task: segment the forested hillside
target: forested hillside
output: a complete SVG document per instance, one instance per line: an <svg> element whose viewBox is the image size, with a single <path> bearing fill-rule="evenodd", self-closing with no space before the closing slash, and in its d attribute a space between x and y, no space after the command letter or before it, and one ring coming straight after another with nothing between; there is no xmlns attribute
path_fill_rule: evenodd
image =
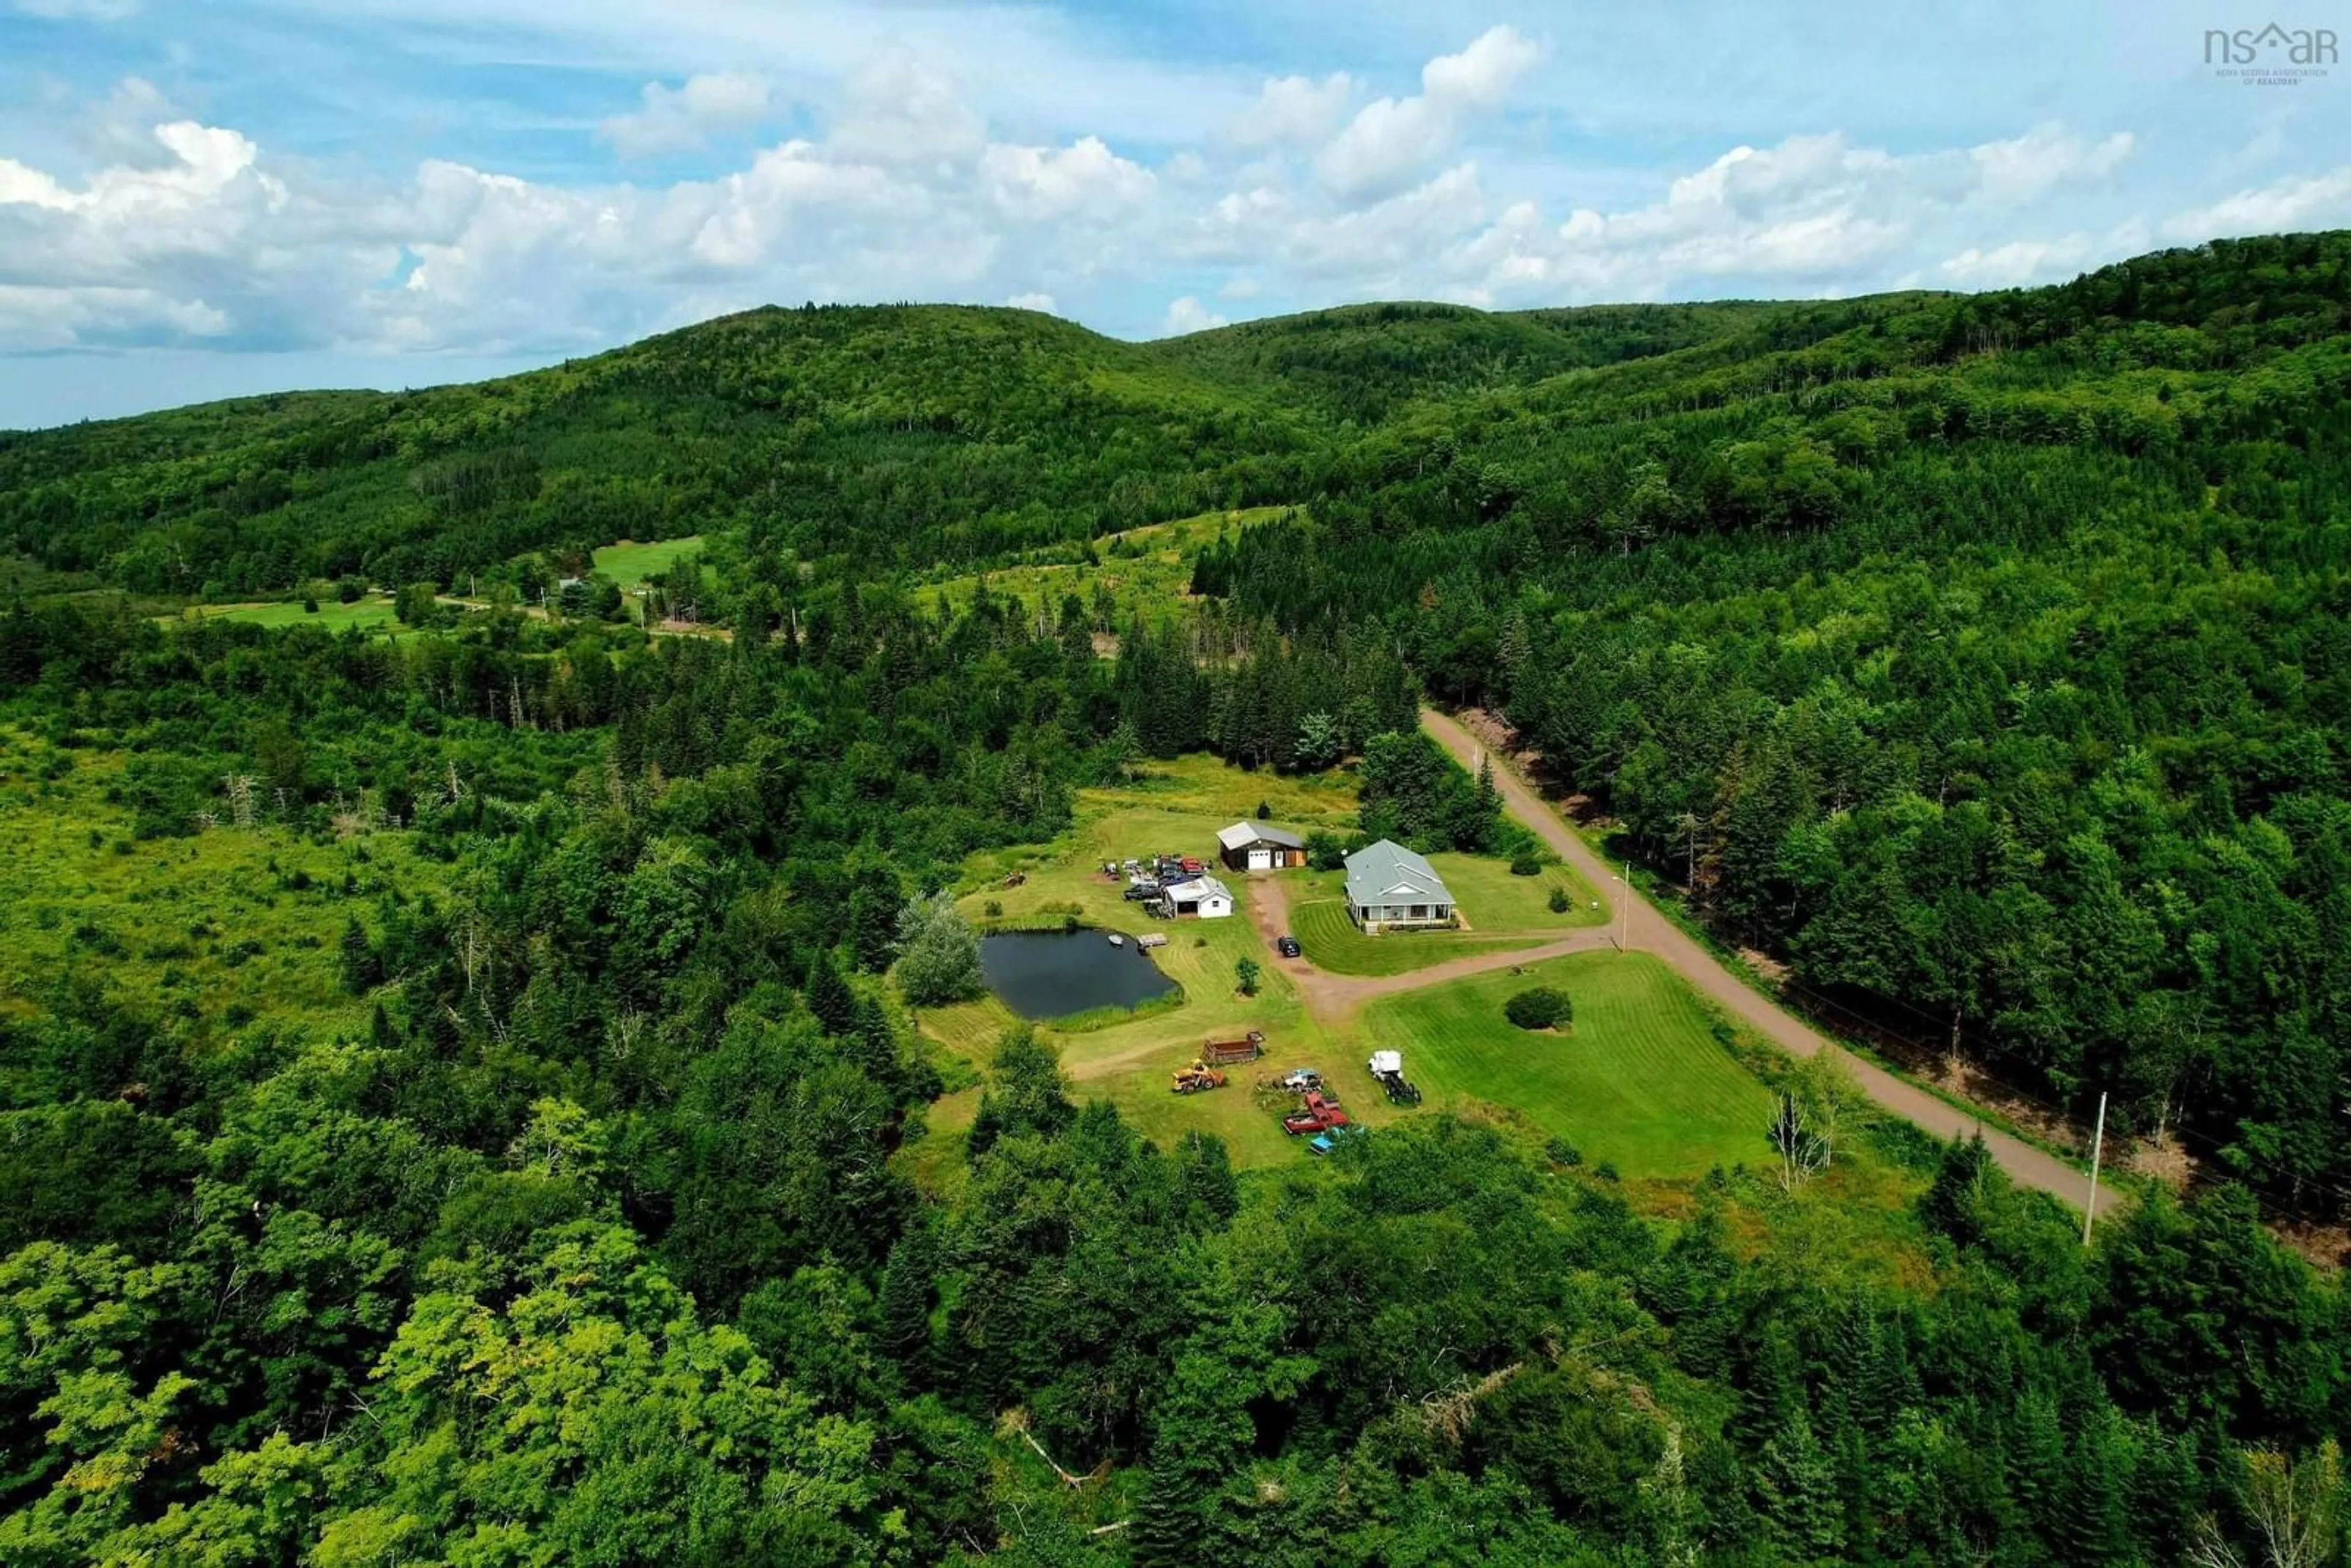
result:
<svg viewBox="0 0 2351 1568"><path fill-rule="evenodd" d="M1136 347L1025 312L918 308L758 311L510 382L400 395L292 394L1 439L0 821L16 861L0 941L0 1563L26 1563L1727 1564L2338 1563L2351 1404L2351 1297L2263 1225L2351 1208L2351 235L2215 244L2018 294L1482 315L1431 306L1355 308ZM2076 1107L2110 1091L2109 1146L2167 1131L2202 1162L2186 1194L2142 1182L2085 1247L2078 1215L2010 1187L1980 1143L1943 1146L1857 1112L1809 1172L1757 1125L1750 1157L1686 1179L1628 1180L1516 1118L1418 1113L1314 1159L1244 1169L1214 1134L1148 1140L1021 1026L962 1053L919 1031L941 890L995 897L998 852L1064 841L1082 798L1188 753L1343 784L1362 819L1431 850L1495 847L1494 795L1409 736L1418 696L1494 706L1708 916L1820 986ZM704 623L657 636L606 595L517 595L598 544L694 535L705 543L654 584ZM337 577L398 591L397 636L169 618L183 601L311 594ZM1263 506L1196 552L1187 596L1132 570L1154 522ZM1723 1027L1718 1043L1778 1093L1838 1095Z"/></svg>

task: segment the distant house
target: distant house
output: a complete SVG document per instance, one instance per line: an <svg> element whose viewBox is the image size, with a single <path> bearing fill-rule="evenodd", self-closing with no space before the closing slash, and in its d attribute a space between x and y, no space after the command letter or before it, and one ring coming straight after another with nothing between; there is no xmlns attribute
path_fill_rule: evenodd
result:
<svg viewBox="0 0 2351 1568"><path fill-rule="evenodd" d="M1384 839L1345 857L1345 896L1351 919L1368 935L1390 929L1453 925L1456 911L1450 893L1425 858L1392 841Z"/></svg>
<svg viewBox="0 0 2351 1568"><path fill-rule="evenodd" d="M1244 821L1217 832L1223 862L1230 869L1242 872L1301 867L1308 861L1303 839L1291 831L1266 824Z"/></svg>
<svg viewBox="0 0 2351 1568"><path fill-rule="evenodd" d="M1162 895L1176 918L1190 915L1204 918L1217 918L1232 915L1234 909L1232 894L1223 883L1214 876L1203 875L1191 880L1167 886Z"/></svg>

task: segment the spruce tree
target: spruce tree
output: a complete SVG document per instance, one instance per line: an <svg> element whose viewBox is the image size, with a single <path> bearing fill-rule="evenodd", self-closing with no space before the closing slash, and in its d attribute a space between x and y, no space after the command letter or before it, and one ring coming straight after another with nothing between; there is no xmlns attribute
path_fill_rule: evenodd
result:
<svg viewBox="0 0 2351 1568"><path fill-rule="evenodd" d="M811 956L804 987L805 998L810 1012L818 1019L828 1035L847 1036L854 1027L856 998L835 967L829 952L820 950Z"/></svg>
<svg viewBox="0 0 2351 1568"><path fill-rule="evenodd" d="M381 965L363 926L355 915L349 918L340 944L340 973L342 988L352 996L363 995L381 982L382 975Z"/></svg>
<svg viewBox="0 0 2351 1568"><path fill-rule="evenodd" d="M877 1303L876 1348L913 1377L919 1377L930 1347L930 1315L938 1264L936 1244L929 1230L918 1223L902 1235L891 1251L882 1277Z"/></svg>

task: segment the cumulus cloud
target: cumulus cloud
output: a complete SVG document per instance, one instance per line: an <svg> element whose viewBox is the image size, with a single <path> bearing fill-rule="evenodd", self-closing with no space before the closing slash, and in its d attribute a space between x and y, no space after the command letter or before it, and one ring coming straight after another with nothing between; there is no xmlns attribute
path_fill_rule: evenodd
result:
<svg viewBox="0 0 2351 1568"><path fill-rule="evenodd" d="M2094 140L2045 125L2012 140L1905 156L1853 143L1842 134L1794 135L1770 148L1735 147L1700 169L1669 182L1663 201L1614 212L1577 209L1553 228L1532 204L1513 204L1493 225L1451 252L1467 298L1498 301L1535 298L1647 298L1667 285L1732 277L1827 292L1882 286L1896 256L1963 214L2026 204L2070 183L2102 178L2129 155L2134 141L2125 132ZM2095 247L2083 235L1962 249L1941 265L1946 280L1985 287L2074 269L2091 260Z"/></svg>
<svg viewBox="0 0 2351 1568"><path fill-rule="evenodd" d="M979 160L980 173L998 207L1008 215L1030 223L1076 215L1095 222L1115 218L1150 195L1154 176L1140 165L1116 155L1098 137L1087 136L1064 149L992 143Z"/></svg>
<svg viewBox="0 0 2351 1568"><path fill-rule="evenodd" d="M852 78L827 141L842 156L886 163L939 162L953 166L969 162L985 142L985 120L963 102L951 81L904 50L894 50L868 64Z"/></svg>
<svg viewBox="0 0 2351 1568"><path fill-rule="evenodd" d="M2351 221L2351 165L2316 175L2286 177L2260 187L2245 189L2209 206L2181 212L2165 223L2164 231L2174 239L2192 241L2262 233L2338 226Z"/></svg>
<svg viewBox="0 0 2351 1568"><path fill-rule="evenodd" d="M1425 66L1422 75L1425 94L1436 101L1483 109L1499 108L1510 87L1541 58L1541 48L1505 25L1489 28L1461 53L1434 57Z"/></svg>
<svg viewBox="0 0 2351 1568"><path fill-rule="evenodd" d="M1970 152L1984 198L2000 204L2019 204L2035 199L2059 185L2104 178L2127 159L2135 148L2135 139L2129 132L2116 132L2094 141L2069 132L2060 125L2047 123L2012 140L1980 144Z"/></svg>
<svg viewBox="0 0 2351 1568"><path fill-rule="evenodd" d="M1056 314L1058 309L1054 296L1049 293L1033 291L1016 294L1007 298L1004 303L1009 308L1037 311L1048 314Z"/></svg>
<svg viewBox="0 0 2351 1568"><path fill-rule="evenodd" d="M1208 310L1195 296L1186 295L1176 298L1168 305L1163 322L1163 335L1176 336L1209 329L1228 324L1225 317Z"/></svg>
<svg viewBox="0 0 2351 1568"><path fill-rule="evenodd" d="M600 126L600 133L624 158L645 158L703 147L712 134L750 130L769 118L770 91L765 78L749 72L729 71L692 76L678 89L650 81L642 89L642 108L634 113L609 118Z"/></svg>
<svg viewBox="0 0 2351 1568"><path fill-rule="evenodd" d="M1333 72L1318 82L1295 75L1267 80L1258 99L1233 126L1234 138L1246 146L1319 144L1338 126L1354 92L1354 82L1345 71Z"/></svg>
<svg viewBox="0 0 2351 1568"><path fill-rule="evenodd" d="M1990 249L1970 247L1940 263L1940 270L1951 282L1969 288L2015 287L2072 275L2094 254L2090 235L2078 232L2053 241L2015 241Z"/></svg>
<svg viewBox="0 0 2351 1568"><path fill-rule="evenodd" d="M1433 57L1423 69L1423 94L1401 99L1383 98L1365 104L1320 154L1316 165L1323 180L1344 198L1380 198L1406 187L1458 146L1467 116L1500 108L1510 87L1540 58L1540 48L1506 26L1490 28L1461 53Z"/></svg>

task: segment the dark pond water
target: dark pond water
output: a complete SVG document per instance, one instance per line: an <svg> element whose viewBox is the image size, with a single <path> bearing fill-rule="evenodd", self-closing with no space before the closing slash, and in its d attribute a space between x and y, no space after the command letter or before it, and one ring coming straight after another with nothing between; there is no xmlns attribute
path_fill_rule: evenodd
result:
<svg viewBox="0 0 2351 1568"><path fill-rule="evenodd" d="M1053 1018L1104 1007L1132 1008L1173 988L1175 983L1137 950L1131 937L1123 946L1112 946L1102 930L1072 932L1003 933L984 936L980 947L982 971L988 988L1016 1013L1030 1019Z"/></svg>

